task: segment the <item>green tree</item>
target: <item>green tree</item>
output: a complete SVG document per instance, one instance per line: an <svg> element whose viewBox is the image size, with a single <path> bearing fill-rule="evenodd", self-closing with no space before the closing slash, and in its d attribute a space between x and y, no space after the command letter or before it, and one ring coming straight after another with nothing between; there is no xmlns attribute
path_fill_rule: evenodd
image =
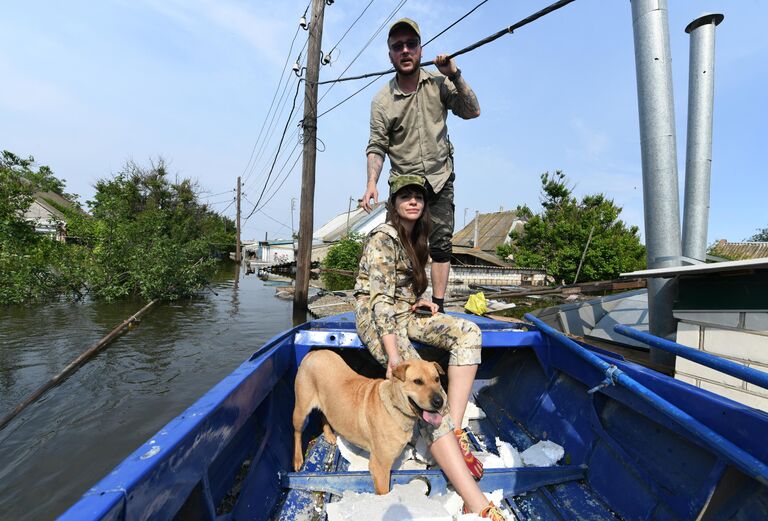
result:
<svg viewBox="0 0 768 521"><path fill-rule="evenodd" d="M3 150L0 159L0 169L17 174L21 178L25 180L30 184L33 191L48 191L57 193L73 200L77 197L63 192L66 181L62 179L58 179L53 172L48 166L40 165L36 171L33 167L35 163L34 157L30 156L25 159L18 156L7 150Z"/></svg>
<svg viewBox="0 0 768 521"><path fill-rule="evenodd" d="M66 216L70 243L60 243L35 233L33 226L22 217L33 201L33 192L41 190L63 193L65 186L48 167L34 168L34 158L23 159L5 150L0 161L0 304L21 303L59 297L78 299L87 295L93 298L109 300L135 295L150 299L157 298L172 300L192 294L208 282L215 264L214 256L234 248L234 224L198 202L196 185L188 179L171 181L162 159L145 169L130 162L115 177L97 181L95 200L88 202L93 214L88 215L76 208L59 208Z"/></svg>
<svg viewBox="0 0 768 521"><path fill-rule="evenodd" d="M352 272L356 271L362 254L363 248L362 238L357 235L353 234L344 237L330 248L326 257L322 263L322 267L326 269L343 270ZM355 280L355 276L324 272L321 276L326 289L333 291L337 290L350 289L354 287Z"/></svg>
<svg viewBox="0 0 768 521"><path fill-rule="evenodd" d="M230 221L222 218L198 202L194 183L187 179L171 181L164 161L160 159L145 169L131 161L113 178L97 180L94 200L88 202L93 219L75 219L69 229L93 249L93 264L90 269L91 293L98 297L112 300L137 293L147 299L158 298L173 300L192 294L206 284L215 265L214 254L229 246L234 247L234 226L226 227Z"/></svg>
<svg viewBox="0 0 768 521"><path fill-rule="evenodd" d="M756 242L768 242L768 227L758 230L754 235L747 239L747 241Z"/></svg>
<svg viewBox="0 0 768 521"><path fill-rule="evenodd" d="M645 249L639 240L639 229L635 226L628 227L618 218L622 210L602 194L584 196L580 202L573 196L564 173L556 170L555 174L545 173L541 175L543 212L530 217L521 236L511 232L512 244L498 248L496 253L503 257L511 254L519 267L543 268L559 282L573 283L579 270L578 282L615 279L620 273L644 268L645 262ZM579 272L582 255L584 259Z"/></svg>

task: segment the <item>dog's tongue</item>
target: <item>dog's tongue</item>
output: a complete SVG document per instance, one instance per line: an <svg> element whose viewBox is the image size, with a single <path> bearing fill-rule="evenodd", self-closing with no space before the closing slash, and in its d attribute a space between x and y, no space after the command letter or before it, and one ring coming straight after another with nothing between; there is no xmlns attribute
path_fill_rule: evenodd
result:
<svg viewBox="0 0 768 521"><path fill-rule="evenodd" d="M441 424L443 416L435 412L423 411L422 416L425 421L431 424L436 427L437 427Z"/></svg>

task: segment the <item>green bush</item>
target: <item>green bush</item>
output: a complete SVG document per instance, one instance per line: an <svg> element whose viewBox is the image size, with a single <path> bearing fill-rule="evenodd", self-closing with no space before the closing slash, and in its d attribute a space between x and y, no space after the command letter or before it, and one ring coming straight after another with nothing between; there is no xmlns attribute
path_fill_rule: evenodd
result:
<svg viewBox="0 0 768 521"><path fill-rule="evenodd" d="M56 178L48 167L33 168L33 158L24 160L6 151L0 158L0 304L16 304L60 297L74 299L86 297L107 300L136 296L151 299L175 300L192 294L208 283L215 267L214 256L235 248L234 224L230 219L220 216L198 201L194 184L189 180L171 182L162 159L147 170L129 162L115 177L98 180L94 200L88 202L91 216L78 209L56 207L66 215L68 236L74 241L64 244L35 233L33 226L23 218L24 211L32 204L34 191L45 190L63 194L64 183Z"/></svg>
<svg viewBox="0 0 768 521"><path fill-rule="evenodd" d="M322 263L322 268L356 272L362 254L363 248L362 238L358 235L353 234L343 238L337 243L330 248L326 257ZM324 272L321 276L326 289L333 291L353 288L355 283L355 276Z"/></svg>

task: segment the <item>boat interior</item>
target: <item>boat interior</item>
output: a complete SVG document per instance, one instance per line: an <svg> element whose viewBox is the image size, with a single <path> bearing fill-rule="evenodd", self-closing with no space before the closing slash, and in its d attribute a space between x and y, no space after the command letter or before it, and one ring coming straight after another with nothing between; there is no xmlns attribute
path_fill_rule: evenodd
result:
<svg viewBox="0 0 768 521"><path fill-rule="evenodd" d="M496 437L522 450L541 440L551 440L564 448L565 454L557 466L490 469L479 483L484 490L504 489L503 507L518 519L669 520L745 520L768 518L767 449L768 415L622 359L613 353L579 344L588 356L569 348L534 324L500 322L473 316L483 331L483 360L473 389L474 401L485 413L485 418L470 422L474 441L494 453ZM351 313L313 321L277 336L254 353L252 357L134 453L87 494L61 519L77 519L84 512L101 519L326 520L325 505L338 500L345 490L373 491L367 472L349 472L336 447L325 442L317 415L312 415L305 430L305 464L301 472L292 472L293 436L292 418L294 377L302 357L312 349L334 349L353 369L369 377L383 377L383 371L359 342ZM392 483L406 483L417 478L428 482L430 495L446 492L446 482L439 470L393 472ZM646 391L689 418L690 424L649 400ZM434 348L417 346L424 358L445 362ZM617 371L645 391L618 384ZM608 374L588 361L590 356L613 368ZM743 450L747 456L726 450L731 444Z"/></svg>

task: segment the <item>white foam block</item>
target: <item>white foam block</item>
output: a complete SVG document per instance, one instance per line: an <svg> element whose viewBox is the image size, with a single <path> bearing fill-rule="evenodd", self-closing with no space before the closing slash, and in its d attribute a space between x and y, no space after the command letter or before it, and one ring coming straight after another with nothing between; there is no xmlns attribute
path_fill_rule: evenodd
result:
<svg viewBox="0 0 768 521"><path fill-rule="evenodd" d="M549 440L543 440L525 450L521 455L522 459L527 466L538 466L543 467L555 465L564 455L564 451L563 447Z"/></svg>
<svg viewBox="0 0 768 521"><path fill-rule="evenodd" d="M478 407L473 401L469 401L466 408L462 422L461 428L467 428L470 420L477 420L485 418L486 416L483 410Z"/></svg>
<svg viewBox="0 0 768 521"><path fill-rule="evenodd" d="M499 456L502 460L505 467L508 468L523 467L524 465L523 459L518 451L514 446L507 442L502 441L497 437L495 440Z"/></svg>
<svg viewBox="0 0 768 521"><path fill-rule="evenodd" d="M395 485L389 493L385 495L346 493L340 501L328 504L326 508L328 516L328 521L387 521L396 519L406 521L453 521L453 517L444 507L440 501L425 496L426 488L425 482L414 481L406 485Z"/></svg>
<svg viewBox="0 0 768 521"><path fill-rule="evenodd" d="M349 462L348 471L365 471L369 470L369 466L370 454L363 449L353 444L341 436L337 434L337 446L343 458ZM403 452L393 465L393 470L418 470L425 469L427 465L411 446L407 445Z"/></svg>

